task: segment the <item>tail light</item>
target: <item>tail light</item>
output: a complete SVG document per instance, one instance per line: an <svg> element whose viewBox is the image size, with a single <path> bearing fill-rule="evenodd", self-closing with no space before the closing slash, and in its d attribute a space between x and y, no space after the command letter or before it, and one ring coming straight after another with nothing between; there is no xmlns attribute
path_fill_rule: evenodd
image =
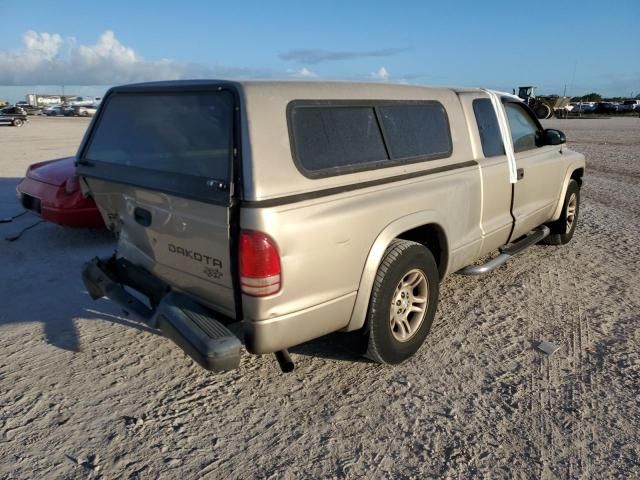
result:
<svg viewBox="0 0 640 480"><path fill-rule="evenodd" d="M277 293L281 286L281 266L279 253L273 240L265 234L257 231L242 231L240 235L239 256L241 289L244 294L257 297L267 296Z"/></svg>
<svg viewBox="0 0 640 480"><path fill-rule="evenodd" d="M65 182L64 186L65 188L65 192L68 194L72 194L80 190L80 186L79 177L76 175L72 175L74 176L68 178Z"/></svg>

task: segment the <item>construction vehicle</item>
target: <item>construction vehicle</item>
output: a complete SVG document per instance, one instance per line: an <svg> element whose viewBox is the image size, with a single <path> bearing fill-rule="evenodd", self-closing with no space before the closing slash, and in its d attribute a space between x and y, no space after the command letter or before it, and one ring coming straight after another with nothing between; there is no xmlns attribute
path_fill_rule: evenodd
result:
<svg viewBox="0 0 640 480"><path fill-rule="evenodd" d="M551 118L554 114L559 118L566 118L569 110L567 107L571 98L564 96L536 96L536 86L523 86L518 88L518 97L527 103L539 119L546 119Z"/></svg>

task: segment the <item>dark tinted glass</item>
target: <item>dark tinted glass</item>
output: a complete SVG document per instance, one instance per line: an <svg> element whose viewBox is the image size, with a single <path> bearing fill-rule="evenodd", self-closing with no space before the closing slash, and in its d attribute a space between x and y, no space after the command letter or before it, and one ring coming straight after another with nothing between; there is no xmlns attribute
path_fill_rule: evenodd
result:
<svg viewBox="0 0 640 480"><path fill-rule="evenodd" d="M451 141L448 121L444 108L439 104L396 105L380 107L381 118L392 159L398 159L425 156L441 158L451 153Z"/></svg>
<svg viewBox="0 0 640 480"><path fill-rule="evenodd" d="M293 109L291 117L296 158L303 169L312 172L335 170L337 174L341 168L354 169L363 164L388 160L379 127L372 107L334 106L298 106Z"/></svg>
<svg viewBox="0 0 640 480"><path fill-rule="evenodd" d="M86 159L127 166L226 180L228 176L231 154L233 113L233 96L228 92L169 94L116 94L108 100L86 154Z"/></svg>
<svg viewBox="0 0 640 480"><path fill-rule="evenodd" d="M505 153L498 122L495 110L490 99L477 99L473 101L473 108L479 131L483 151L485 158L504 155Z"/></svg>

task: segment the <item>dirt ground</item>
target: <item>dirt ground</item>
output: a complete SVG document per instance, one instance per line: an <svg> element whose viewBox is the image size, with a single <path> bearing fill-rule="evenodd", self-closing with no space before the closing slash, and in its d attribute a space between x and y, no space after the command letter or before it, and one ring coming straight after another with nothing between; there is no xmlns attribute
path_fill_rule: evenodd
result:
<svg viewBox="0 0 640 480"><path fill-rule="evenodd" d="M399 367L376 366L349 352L349 337L337 333L291 350L297 368L292 374L281 374L272 356L244 356L239 370L218 376L200 369L177 347L142 324L127 319L108 301L91 302L78 275L83 261L113 251L114 243L108 233L39 224L13 243L3 238L37 221L30 213L0 227L0 478L461 478L593 479L598 478L640 478L640 118L598 120L552 120L546 124L566 131L570 147L586 154L588 170L584 180L580 225L572 243L564 247L535 246L488 276L477 278L451 275L443 282L437 318L427 342L415 357ZM23 128L0 127L0 218L20 213L14 187L30 163L74 154L88 121L75 118L36 118ZM559 344L560 350L549 358L533 348L541 338Z"/></svg>

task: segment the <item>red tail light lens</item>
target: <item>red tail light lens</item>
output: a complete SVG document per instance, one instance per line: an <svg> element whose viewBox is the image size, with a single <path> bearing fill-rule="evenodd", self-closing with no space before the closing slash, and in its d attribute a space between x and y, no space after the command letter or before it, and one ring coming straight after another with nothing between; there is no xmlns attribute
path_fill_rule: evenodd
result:
<svg viewBox="0 0 640 480"><path fill-rule="evenodd" d="M264 233L253 231L242 231L240 235L239 261L240 265L240 279L242 292L247 295L259 297L275 294L281 289L281 268L280 257L274 241Z"/></svg>

